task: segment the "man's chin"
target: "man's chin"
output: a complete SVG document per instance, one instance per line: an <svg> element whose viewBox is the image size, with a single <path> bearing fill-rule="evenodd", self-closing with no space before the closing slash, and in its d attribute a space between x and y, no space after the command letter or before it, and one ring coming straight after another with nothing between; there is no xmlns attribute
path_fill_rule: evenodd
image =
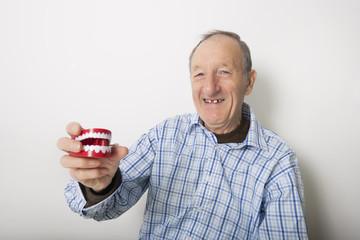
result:
<svg viewBox="0 0 360 240"><path fill-rule="evenodd" d="M206 119L208 120L203 120L204 122L204 126L210 131L214 133L221 134L220 132L222 132L225 128L225 124L223 124L223 121L217 121Z"/></svg>

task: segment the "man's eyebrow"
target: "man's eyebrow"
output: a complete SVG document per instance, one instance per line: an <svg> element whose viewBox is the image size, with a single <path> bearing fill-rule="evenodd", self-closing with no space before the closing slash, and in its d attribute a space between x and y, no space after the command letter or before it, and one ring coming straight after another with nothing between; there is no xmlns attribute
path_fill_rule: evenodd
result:
<svg viewBox="0 0 360 240"><path fill-rule="evenodd" d="M221 67L225 67L232 68L233 66L233 64L222 63L220 66Z"/></svg>
<svg viewBox="0 0 360 240"><path fill-rule="evenodd" d="M221 64L224 66L232 69L236 71L239 71L239 67L237 63L233 60L229 63L227 63Z"/></svg>
<svg viewBox="0 0 360 240"><path fill-rule="evenodd" d="M196 65L192 67L191 66L191 71L195 71L201 68L199 67L201 66Z"/></svg>
<svg viewBox="0 0 360 240"><path fill-rule="evenodd" d="M225 67L230 69L233 70L237 71L238 69L238 68L233 62L231 63L223 63L218 67Z"/></svg>
<svg viewBox="0 0 360 240"><path fill-rule="evenodd" d="M220 64L219 67L225 67L230 68L236 71L240 70L239 69L239 68L236 63L235 61L230 61L232 62L225 62ZM198 65L195 65L190 68L190 69L192 72L198 70L202 68Z"/></svg>

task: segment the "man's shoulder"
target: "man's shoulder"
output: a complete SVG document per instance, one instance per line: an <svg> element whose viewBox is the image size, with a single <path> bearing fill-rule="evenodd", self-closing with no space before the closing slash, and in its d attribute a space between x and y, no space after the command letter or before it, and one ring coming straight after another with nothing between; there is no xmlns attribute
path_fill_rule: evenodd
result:
<svg viewBox="0 0 360 240"><path fill-rule="evenodd" d="M263 126L261 126L262 132L263 132L263 136L267 145L269 152L275 153L275 152L280 155L286 154L293 153L293 150L287 142L287 141L283 139L283 138L273 131Z"/></svg>
<svg viewBox="0 0 360 240"><path fill-rule="evenodd" d="M195 113L184 113L186 114L181 114L173 116L170 117L162 121L158 126L167 127L165 126L176 127L180 127L180 126L184 127L189 126L198 122L198 115Z"/></svg>
<svg viewBox="0 0 360 240"><path fill-rule="evenodd" d="M166 130L167 131L171 130L183 132L181 131L188 131L191 127L193 125L198 123L199 122L199 118L198 114L194 113L184 113L186 114L181 114L169 117L164 120L158 124L153 128L157 131L162 131Z"/></svg>

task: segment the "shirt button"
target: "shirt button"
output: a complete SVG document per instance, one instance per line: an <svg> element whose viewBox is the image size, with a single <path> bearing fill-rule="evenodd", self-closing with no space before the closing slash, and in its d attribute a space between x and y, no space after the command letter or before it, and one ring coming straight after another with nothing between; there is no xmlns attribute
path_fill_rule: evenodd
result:
<svg viewBox="0 0 360 240"><path fill-rule="evenodd" d="M216 144L215 149L218 150L220 146L218 144L217 146Z"/></svg>
<svg viewBox="0 0 360 240"><path fill-rule="evenodd" d="M207 183L208 182L211 180L211 176L207 176L206 179Z"/></svg>
<svg viewBox="0 0 360 240"><path fill-rule="evenodd" d="M202 210L202 208L201 207L197 207L197 212L201 212Z"/></svg>
<svg viewBox="0 0 360 240"><path fill-rule="evenodd" d="M187 237L186 240L191 240L191 237Z"/></svg>

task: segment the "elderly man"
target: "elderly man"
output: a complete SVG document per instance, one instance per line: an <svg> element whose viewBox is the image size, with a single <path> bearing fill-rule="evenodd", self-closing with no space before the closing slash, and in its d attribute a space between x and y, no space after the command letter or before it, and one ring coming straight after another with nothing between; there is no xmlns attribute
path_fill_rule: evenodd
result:
<svg viewBox="0 0 360 240"><path fill-rule="evenodd" d="M118 146L114 147L112 155L109 159L89 159L66 155L61 158L61 163L65 168L69 168L73 179L64 191L70 208L86 218L92 218L99 221L116 218L126 211L138 201L144 192L148 190L146 209L142 226L139 235L141 239L308 239L304 215L304 202L303 187L300 172L295 154L281 138L269 130L262 127L256 119L253 110L244 101L244 96L251 93L256 79L256 72L252 67L249 49L236 33L222 31L215 31L205 35L190 55L190 67L192 94L197 113L178 116L165 120L142 136L130 149ZM82 148L80 142L67 138L61 138L58 143L58 147L67 152L79 152ZM78 123L70 123L66 129L71 136L79 134L82 129Z"/></svg>

